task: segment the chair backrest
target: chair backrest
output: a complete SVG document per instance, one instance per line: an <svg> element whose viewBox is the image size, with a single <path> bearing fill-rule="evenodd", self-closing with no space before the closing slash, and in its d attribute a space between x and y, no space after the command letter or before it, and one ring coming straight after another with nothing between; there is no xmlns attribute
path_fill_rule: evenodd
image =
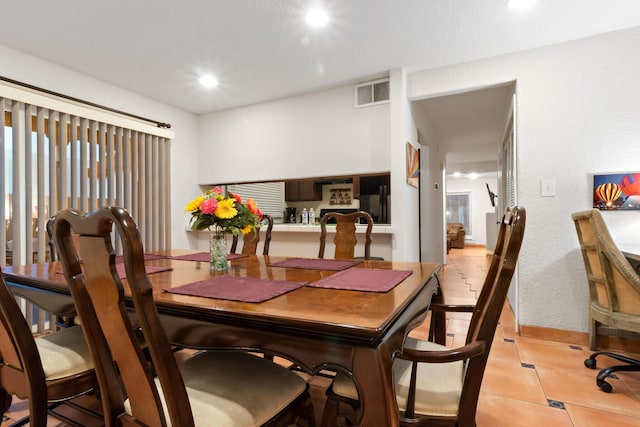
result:
<svg viewBox="0 0 640 427"><path fill-rule="evenodd" d="M33 399L40 402L47 402L47 391L46 378L34 338L30 329L15 299L3 278L0 276L0 386L10 394L14 394L22 398ZM0 402L1 407L5 402Z"/></svg>
<svg viewBox="0 0 640 427"><path fill-rule="evenodd" d="M640 332L640 300L640 278L613 240L600 211L596 209L575 213L571 216L575 224L588 282L590 298L590 313L591 317L604 324L622 329ZM590 348L596 349L596 332L590 328ZM620 313L635 315L621 318Z"/></svg>
<svg viewBox="0 0 640 427"><path fill-rule="evenodd" d="M154 376L139 345L125 305L123 285L117 273L112 238L113 224L123 250L125 271L136 313L158 379L162 385L172 426L194 426L193 416L182 378L165 332L161 325L153 297L152 287L145 272L143 245L140 234L134 220L123 208L106 207L86 215L76 210L63 210L57 214L53 226L55 247L63 264L65 277L71 289L96 368L101 394L106 425L113 425L123 420L132 421L124 412L124 395L118 379L118 371L130 403L132 414L136 422L148 425L166 425L158 389L154 382ZM78 234L79 250L73 242L72 231Z"/></svg>
<svg viewBox="0 0 640 427"><path fill-rule="evenodd" d="M609 308L612 304L612 295L611 290L607 284L597 247L595 232L592 219L595 215L600 216L596 209L572 214L572 218L575 225L588 283L589 288L590 304L607 312L612 312ZM590 337L595 339L595 336Z"/></svg>
<svg viewBox="0 0 640 427"><path fill-rule="evenodd" d="M242 254L247 255L252 255L256 254L258 244L260 240L260 231L254 229L253 231L243 236L243 245L241 251ZM267 214L263 214L262 222L266 222L266 227L265 238L263 248L263 255L269 255L269 251L272 231L273 227L273 220L271 216ZM236 253L238 241L238 236L234 235L232 239L232 245L229 253ZM263 225L260 230L264 229Z"/></svg>
<svg viewBox="0 0 640 427"><path fill-rule="evenodd" d="M594 209L592 219L598 252L606 280L612 290L611 309L619 313L624 313L637 316L640 316L640 278L625 256L622 253L615 243L599 210ZM618 325L616 326L623 327L630 326L632 331L640 331L640 318L630 319L629 325Z"/></svg>
<svg viewBox="0 0 640 427"><path fill-rule="evenodd" d="M357 243L356 234L356 222L361 218L365 218L367 225L365 234L364 255L364 259L370 259L370 251L372 239L371 234L372 233L373 221L371 217L367 212L361 211L348 214L343 214L335 212L328 212L320 219L321 232L320 239L319 258L324 258L325 247L327 231L326 224L329 219L335 219L336 223L336 234L334 240L335 248L334 259L353 259L355 255L355 247Z"/></svg>
<svg viewBox="0 0 640 427"><path fill-rule="evenodd" d="M479 356L470 358L467 363L460 402L458 424L463 425L474 425L475 416L480 388L487 361L497 326L515 270L524 234L526 219L526 210L522 207L508 207L500 223L496 245L486 277L471 318L470 324L466 339L467 344L474 342L485 342L485 351Z"/></svg>

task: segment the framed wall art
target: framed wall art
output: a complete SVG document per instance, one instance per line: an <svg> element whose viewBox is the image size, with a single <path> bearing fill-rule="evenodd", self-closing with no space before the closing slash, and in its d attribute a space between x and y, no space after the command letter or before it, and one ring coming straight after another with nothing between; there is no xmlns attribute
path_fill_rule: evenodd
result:
<svg viewBox="0 0 640 427"><path fill-rule="evenodd" d="M602 210L640 210L640 172L629 173L593 174L593 207Z"/></svg>
<svg viewBox="0 0 640 427"><path fill-rule="evenodd" d="M419 184L419 149L415 148L410 142L406 142L406 159L407 179L407 183L417 188L418 188Z"/></svg>

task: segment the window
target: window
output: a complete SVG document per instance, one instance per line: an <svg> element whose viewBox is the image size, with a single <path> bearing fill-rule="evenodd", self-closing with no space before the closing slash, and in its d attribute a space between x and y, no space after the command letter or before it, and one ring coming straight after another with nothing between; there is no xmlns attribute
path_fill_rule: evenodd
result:
<svg viewBox="0 0 640 427"><path fill-rule="evenodd" d="M136 220L146 250L160 250L170 248L170 161L170 137L160 129L157 133L150 125L113 120L103 113L98 120L74 113L83 109L77 108L71 113L58 110L67 108L58 103L55 110L0 96L0 177L4 183L0 187L0 219L4 224L0 231L0 251L0 264L23 264L34 261L43 261L49 257L46 230L46 220L61 209L74 208L89 212L104 206L119 206L128 210Z"/></svg>
<svg viewBox="0 0 640 427"><path fill-rule="evenodd" d="M471 192L460 192L458 193L447 193L446 200L446 223L463 223L466 235L467 236L472 236L472 229L470 221L471 215Z"/></svg>

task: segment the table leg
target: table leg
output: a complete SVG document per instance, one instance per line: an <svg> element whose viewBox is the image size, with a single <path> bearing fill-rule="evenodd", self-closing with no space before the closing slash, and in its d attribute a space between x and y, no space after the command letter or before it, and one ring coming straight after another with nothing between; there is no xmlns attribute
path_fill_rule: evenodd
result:
<svg viewBox="0 0 640 427"><path fill-rule="evenodd" d="M432 311L431 314L429 334L429 341L444 345L446 344L446 312L442 311ZM439 286L438 292L435 293L432 298L432 303L444 304L444 299L442 290Z"/></svg>
<svg viewBox="0 0 640 427"><path fill-rule="evenodd" d="M371 427L384 426L394 427L399 425L399 414L393 384L392 362L390 354L386 346L382 345L377 348L356 348L354 353L353 366L353 374L355 382L360 385L359 396L361 407L361 417L359 425Z"/></svg>

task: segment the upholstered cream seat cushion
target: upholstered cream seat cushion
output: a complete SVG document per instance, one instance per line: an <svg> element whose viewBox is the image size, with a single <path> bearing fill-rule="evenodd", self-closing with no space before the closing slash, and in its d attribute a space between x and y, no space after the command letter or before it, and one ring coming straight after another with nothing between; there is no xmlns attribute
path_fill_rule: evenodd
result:
<svg viewBox="0 0 640 427"><path fill-rule="evenodd" d="M419 363L417 377L416 402L415 412L423 414L449 416L457 414L462 387L463 375L463 362L452 362L439 364ZM408 394L411 369L411 362L397 358L393 365L396 397L400 410L404 410L406 406L406 399ZM337 374L332 385L334 393L356 400L358 399L357 390L352 380L344 374ZM408 337L405 342L405 347L426 351L448 350L447 347L437 344Z"/></svg>
<svg viewBox="0 0 640 427"><path fill-rule="evenodd" d="M70 376L93 369L93 362L82 331L81 327L75 325L74 327L63 329L57 332L41 336L35 339L36 345L38 349L45 375L46 380L53 380Z"/></svg>
<svg viewBox="0 0 640 427"><path fill-rule="evenodd" d="M263 358L240 352L203 352L187 360L179 365L185 384L196 426L236 427L261 425L276 415L306 390L306 383L301 377L287 369ZM165 404L160 383L156 380L164 408ZM129 400L125 402L125 411L131 415ZM169 426L170 422L165 406L165 416Z"/></svg>

